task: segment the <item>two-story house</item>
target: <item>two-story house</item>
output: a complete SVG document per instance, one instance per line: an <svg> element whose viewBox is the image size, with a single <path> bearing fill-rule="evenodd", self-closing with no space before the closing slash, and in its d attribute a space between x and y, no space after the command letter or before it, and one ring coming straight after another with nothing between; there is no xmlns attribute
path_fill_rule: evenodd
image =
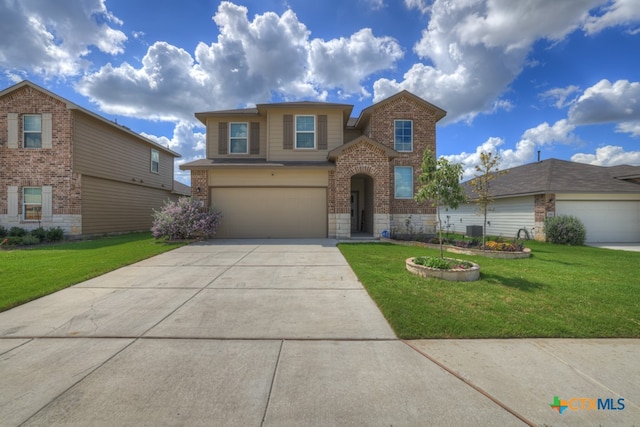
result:
<svg viewBox="0 0 640 427"><path fill-rule="evenodd" d="M26 229L60 227L70 236L146 230L151 228L153 208L160 208L167 198L176 199L179 193L188 193L188 187L173 182L174 159L180 155L126 128L89 111L27 80L0 91L0 225L6 228L19 227Z"/></svg>
<svg viewBox="0 0 640 427"><path fill-rule="evenodd" d="M351 118L352 105L316 102L294 102L259 104L254 108L196 113L196 117L206 126L207 143L206 158L182 165L180 169L191 170L192 196L200 198L223 215L216 237L233 238L268 238L318 237L349 238L354 233L365 233L378 238L384 230L403 229L410 223L414 230L433 231L435 211L428 203L418 203L413 199L425 147L436 150L436 122L445 116L445 111L404 90L363 110L358 117Z"/></svg>

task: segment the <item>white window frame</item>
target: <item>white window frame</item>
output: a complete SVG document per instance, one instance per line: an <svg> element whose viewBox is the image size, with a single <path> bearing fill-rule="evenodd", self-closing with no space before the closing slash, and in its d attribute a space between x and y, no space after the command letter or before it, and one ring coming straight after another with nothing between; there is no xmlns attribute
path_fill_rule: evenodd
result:
<svg viewBox="0 0 640 427"><path fill-rule="evenodd" d="M159 174L160 160L160 154L158 150L152 148L151 151L151 162L150 169L152 173L154 173ZM153 158L155 157L156 159Z"/></svg>
<svg viewBox="0 0 640 427"><path fill-rule="evenodd" d="M316 135L317 127L317 119L315 115L296 115L294 122L294 140L295 138L294 145L295 149L304 150L311 150L316 149L317 145L317 133ZM302 147L298 146L298 134L302 134L306 135L311 134L313 135L313 147ZM303 130L298 130L298 118L309 118L309 117L313 118L313 131Z"/></svg>
<svg viewBox="0 0 640 427"><path fill-rule="evenodd" d="M414 127L413 124L413 120L407 119L398 119L394 121L394 149L399 152L413 152L413 131ZM403 147L402 149L398 148L399 144L405 145L408 143L404 142L399 143L396 138L397 135L398 125L401 122L409 122L411 125L410 146L409 150Z"/></svg>
<svg viewBox="0 0 640 427"><path fill-rule="evenodd" d="M229 137L228 146L228 154L249 154L249 122L230 122L229 125L229 129L228 133ZM232 128L233 125L244 125L246 129L246 136L242 137L233 137ZM245 152L236 152L232 151L232 140L245 140Z"/></svg>
<svg viewBox="0 0 640 427"><path fill-rule="evenodd" d="M22 117L22 144L23 148L32 149L39 149L43 147L43 124L42 115L38 114L24 114ZM27 130L25 125L28 117L37 117L40 123L40 127L39 131ZM38 134L40 137L40 145L36 147L27 147L27 134Z"/></svg>
<svg viewBox="0 0 640 427"><path fill-rule="evenodd" d="M42 210L43 194L42 187L23 187L22 192L22 217L25 222L38 222L42 220ZM40 203L27 203L25 195L27 189L38 189L40 192ZM27 218L27 207L39 207L39 214L37 218Z"/></svg>
<svg viewBox="0 0 640 427"><path fill-rule="evenodd" d="M413 199L414 193L414 185L413 166L395 166L394 171L394 195L395 199ZM409 171L411 179L410 180L410 194L408 195L399 194L399 187L398 185L400 180L398 178L401 170Z"/></svg>

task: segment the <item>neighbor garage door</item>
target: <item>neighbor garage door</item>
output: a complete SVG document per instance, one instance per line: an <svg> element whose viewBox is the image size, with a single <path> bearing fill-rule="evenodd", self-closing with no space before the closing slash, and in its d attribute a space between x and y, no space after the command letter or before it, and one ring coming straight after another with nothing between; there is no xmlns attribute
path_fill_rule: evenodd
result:
<svg viewBox="0 0 640 427"><path fill-rule="evenodd" d="M557 201L556 206L557 215L572 215L578 217L584 224L587 230L587 242L640 242L640 202L634 201Z"/></svg>
<svg viewBox="0 0 640 427"><path fill-rule="evenodd" d="M242 188L214 188L210 190L213 209L221 211L223 216L216 234L216 238L327 238L327 209L326 188L276 188L264 187Z"/></svg>

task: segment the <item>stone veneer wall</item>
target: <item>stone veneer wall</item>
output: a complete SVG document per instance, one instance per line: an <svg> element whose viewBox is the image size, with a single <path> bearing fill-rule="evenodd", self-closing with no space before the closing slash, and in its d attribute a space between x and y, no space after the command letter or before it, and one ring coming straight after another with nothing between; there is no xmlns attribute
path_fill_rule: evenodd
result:
<svg viewBox="0 0 640 427"><path fill-rule="evenodd" d="M433 214L396 214L392 216L390 223L391 232L402 234L415 234L417 233L433 235L436 233L436 216Z"/></svg>
<svg viewBox="0 0 640 427"><path fill-rule="evenodd" d="M0 224L8 228L14 226L31 229L41 226L46 228L59 226L63 228L67 234L81 234L81 175L72 172L73 126L73 112L67 109L65 103L29 87L24 87L0 98L0 137L3 143L0 147L0 169L3 173L0 177ZM52 113L52 148L28 149L22 148L22 118L24 114L43 114ZM22 187L31 187L52 186L52 216L47 220L25 222L22 218ZM7 142L8 126L7 119L8 113L18 113L18 127L20 134L18 148L9 148ZM7 197L9 185L18 187L18 217L9 217Z"/></svg>
<svg viewBox="0 0 640 427"><path fill-rule="evenodd" d="M547 216L547 213L551 213L555 216L555 194L540 194L534 196L534 220L535 224L534 237L535 240L544 241L546 240L546 236L544 232L544 221Z"/></svg>

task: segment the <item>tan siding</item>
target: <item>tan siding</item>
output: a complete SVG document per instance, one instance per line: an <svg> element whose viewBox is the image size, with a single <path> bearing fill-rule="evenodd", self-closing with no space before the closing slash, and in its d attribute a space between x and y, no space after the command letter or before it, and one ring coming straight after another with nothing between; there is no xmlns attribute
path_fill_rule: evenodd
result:
<svg viewBox="0 0 640 427"><path fill-rule="evenodd" d="M328 187L328 171L321 169L300 169L296 168L278 169L243 169L241 168L233 169L224 168L209 171L209 186L244 187L248 186L263 187L273 187L277 186L288 187Z"/></svg>
<svg viewBox="0 0 640 427"><path fill-rule="evenodd" d="M206 157L211 159L220 158L234 158L238 159L255 158L265 159L267 151L267 123L265 118L256 116L247 117L229 116L223 116L225 117L208 118L207 123L206 140L207 146L206 153ZM252 123L259 123L259 154L219 154L219 124L220 122L248 123L251 128ZM223 142L228 145L228 140ZM253 141L249 141L250 147Z"/></svg>
<svg viewBox="0 0 640 427"><path fill-rule="evenodd" d="M278 109L269 112L268 140L269 146L269 161L323 161L327 159L327 155L329 151L343 144L343 116L341 110L322 110L321 113L327 115L327 140L328 144L326 150L310 149L295 149L289 150L283 149L283 117L285 114L298 115L318 115L318 110L308 109ZM317 122L316 124L316 133L317 131Z"/></svg>
<svg viewBox="0 0 640 427"><path fill-rule="evenodd" d="M159 173L151 173L151 149L156 147L138 140L134 137L86 115L77 113L74 120L74 144L73 159L74 171L83 175L90 175L95 177L127 182L134 182L161 189L171 189L173 185L173 157L163 151L159 150L160 158Z"/></svg>
<svg viewBox="0 0 640 427"><path fill-rule="evenodd" d="M176 197L170 195L169 191L147 188L127 183L96 178L88 176L82 176L83 195L82 200L82 234L94 234L150 230L152 223L152 209L159 209L167 199Z"/></svg>

